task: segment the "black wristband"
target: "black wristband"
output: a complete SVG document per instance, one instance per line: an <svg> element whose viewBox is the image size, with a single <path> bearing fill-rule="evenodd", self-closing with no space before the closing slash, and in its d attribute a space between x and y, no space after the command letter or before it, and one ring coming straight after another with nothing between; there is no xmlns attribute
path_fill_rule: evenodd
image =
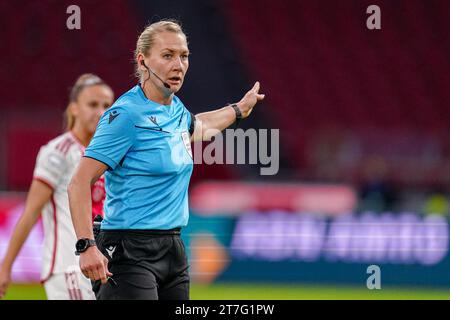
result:
<svg viewBox="0 0 450 320"><path fill-rule="evenodd" d="M236 116L236 121L238 121L242 119L242 114L239 108L236 103L229 105L234 109Z"/></svg>

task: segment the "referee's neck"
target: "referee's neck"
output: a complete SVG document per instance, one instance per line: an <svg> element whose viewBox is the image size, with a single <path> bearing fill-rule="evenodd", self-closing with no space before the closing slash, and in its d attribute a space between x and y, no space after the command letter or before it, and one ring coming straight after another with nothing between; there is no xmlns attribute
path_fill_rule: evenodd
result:
<svg viewBox="0 0 450 320"><path fill-rule="evenodd" d="M144 94L147 99L159 104L164 105L171 105L174 93L165 88L161 89L147 83L146 83L143 89L141 84L140 86Z"/></svg>

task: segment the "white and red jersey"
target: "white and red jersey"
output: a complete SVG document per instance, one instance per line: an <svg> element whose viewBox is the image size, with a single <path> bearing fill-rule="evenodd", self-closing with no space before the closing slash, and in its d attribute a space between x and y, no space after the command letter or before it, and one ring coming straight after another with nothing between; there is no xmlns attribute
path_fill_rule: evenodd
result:
<svg viewBox="0 0 450 320"><path fill-rule="evenodd" d="M44 231L44 249L42 261L41 277L43 282L49 279L51 275L56 274L63 273L70 267L77 266L79 269L79 259L75 254L75 244L77 239L71 218L67 190L68 185L84 153L85 148L76 138L71 132L66 132L42 146L38 154L34 174L34 179L41 181L53 189L53 191L50 201L43 207L42 216ZM104 179L102 176L92 188L93 215L102 214L103 203L105 198L104 183Z"/></svg>

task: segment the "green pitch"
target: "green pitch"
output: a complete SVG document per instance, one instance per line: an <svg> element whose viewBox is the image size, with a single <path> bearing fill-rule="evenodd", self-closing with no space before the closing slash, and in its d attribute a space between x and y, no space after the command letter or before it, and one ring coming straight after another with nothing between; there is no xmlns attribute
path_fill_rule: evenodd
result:
<svg viewBox="0 0 450 320"><path fill-rule="evenodd" d="M205 285L193 284L191 287L191 299L196 300L223 300L258 299L263 300L268 299L279 300L277 299L296 300L312 299L323 300L335 299L354 300L362 299L366 300L383 299L389 300L394 299L410 300L435 299L443 299L450 300L450 289L397 288L390 287L379 290L371 290L361 287L338 286L300 285L262 284L244 284L234 283L232 284L219 284ZM17 284L11 286L5 299L16 300L38 300L46 299L45 293L43 287L38 284L22 285Z"/></svg>

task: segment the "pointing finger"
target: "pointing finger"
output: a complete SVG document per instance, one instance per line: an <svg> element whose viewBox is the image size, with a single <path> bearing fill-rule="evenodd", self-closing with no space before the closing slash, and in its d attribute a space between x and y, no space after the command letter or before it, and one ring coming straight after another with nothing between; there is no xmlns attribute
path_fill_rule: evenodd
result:
<svg viewBox="0 0 450 320"><path fill-rule="evenodd" d="M260 84L258 80L253 87L252 90L253 92L258 93L260 86Z"/></svg>

